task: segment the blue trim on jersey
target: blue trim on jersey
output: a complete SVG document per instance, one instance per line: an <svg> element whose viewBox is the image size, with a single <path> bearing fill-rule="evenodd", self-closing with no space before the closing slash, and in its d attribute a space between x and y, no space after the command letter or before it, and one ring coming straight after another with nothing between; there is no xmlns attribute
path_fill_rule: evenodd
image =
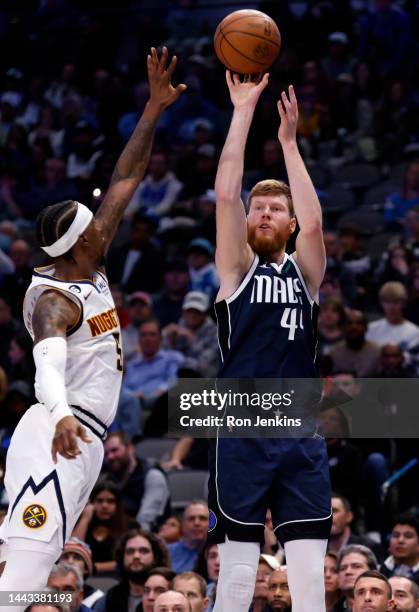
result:
<svg viewBox="0 0 419 612"><path fill-rule="evenodd" d="M30 488L35 496L38 493L51 481L53 481L61 514L63 521L63 544L66 540L66 517L65 508L57 472L56 472L55 468L50 474L43 479L39 485L36 485L31 475L23 486L14 503L11 510L9 520L10 520L16 506L28 488Z"/></svg>

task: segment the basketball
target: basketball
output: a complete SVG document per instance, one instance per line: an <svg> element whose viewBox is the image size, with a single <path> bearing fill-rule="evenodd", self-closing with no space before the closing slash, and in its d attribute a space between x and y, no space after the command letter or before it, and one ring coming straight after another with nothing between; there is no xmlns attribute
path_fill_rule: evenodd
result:
<svg viewBox="0 0 419 612"><path fill-rule="evenodd" d="M271 66L278 56L281 46L281 35L275 22L268 15L256 10L245 9L233 12L224 18L217 27L214 37L214 44L216 55L226 68L236 73L249 74L264 72Z"/></svg>

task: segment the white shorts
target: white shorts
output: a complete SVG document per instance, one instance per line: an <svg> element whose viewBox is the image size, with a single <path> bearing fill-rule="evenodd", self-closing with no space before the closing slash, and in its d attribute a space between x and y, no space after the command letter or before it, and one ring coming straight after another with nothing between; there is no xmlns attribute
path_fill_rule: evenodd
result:
<svg viewBox="0 0 419 612"><path fill-rule="evenodd" d="M69 460L57 454L57 464L52 461L51 447L55 429L47 409L43 404L35 404L28 409L19 422L12 437L6 460L5 485L9 502L8 512L0 529L0 538L7 543L8 538L22 538L28 541L27 549L31 550L31 541L42 542L47 546L54 539L61 549L70 536L77 520L88 501L92 489L97 481L102 464L104 451L102 441L87 429L91 443L86 443L77 438L77 442L81 453L76 459ZM34 548L39 548L39 543Z"/></svg>

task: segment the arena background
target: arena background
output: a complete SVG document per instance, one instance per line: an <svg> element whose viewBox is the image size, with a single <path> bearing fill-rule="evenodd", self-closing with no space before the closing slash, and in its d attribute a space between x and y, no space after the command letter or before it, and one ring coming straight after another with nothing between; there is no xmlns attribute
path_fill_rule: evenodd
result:
<svg viewBox="0 0 419 612"><path fill-rule="evenodd" d="M123 330L126 373L114 431L123 431L135 443L140 462L163 461L174 513L181 511L192 498L205 496L206 442L185 440L173 450L175 442L166 438L167 392L179 377L211 377L217 372L218 344L211 306L218 285L213 259L215 240L213 179L232 109L221 65L213 54L212 37L219 20L237 8L258 8L275 19L282 34L282 50L255 113L246 153L244 195L261 178L287 179L278 137L277 99L281 90L293 82L299 103L298 142L322 204L328 265L320 296L318 363L329 388L356 394L358 377L406 378L419 375L419 8L416 1L361 0L278 2L129 1L107 2L59 0L23 2L4 0L0 7L0 404L1 460L3 467L12 431L33 399L33 365L31 341L22 324L22 300L34 266L45 262L35 240L35 218L44 205L76 198L95 210L105 193L116 158L132 132L148 98L145 58L151 45L165 45L180 58L175 79L188 85L187 93L165 113L158 126L149 171L128 208L106 264ZM417 456L417 440L327 439L333 489L349 500L355 515L351 530L360 537L368 532L376 541L381 562L386 556L390 531L398 512L418 512L418 468L416 464L391 487L381 487L390 476ZM97 558L93 562L114 560L112 546L123 533L117 520L108 524L109 559ZM331 419L339 420L341 413L332 401L323 407ZM158 512L146 520L145 526L157 531L161 519ZM8 505L1 483L3 512Z"/></svg>

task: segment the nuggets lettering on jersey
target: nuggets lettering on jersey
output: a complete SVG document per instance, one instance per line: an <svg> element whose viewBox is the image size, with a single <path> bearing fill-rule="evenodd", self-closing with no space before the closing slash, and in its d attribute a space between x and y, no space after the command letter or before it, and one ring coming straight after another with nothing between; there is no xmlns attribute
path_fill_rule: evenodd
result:
<svg viewBox="0 0 419 612"><path fill-rule="evenodd" d="M285 254L282 264L261 262L256 254L251 268L237 290L230 298L221 301L215 304L222 363L218 376L228 378L317 378L318 374L314 365L316 341L316 330L318 306L314 302L308 292L302 275L294 258Z"/></svg>
<svg viewBox="0 0 419 612"><path fill-rule="evenodd" d="M79 319L75 326L67 331L67 352L66 381L67 400L70 405L78 406L90 412L108 426L113 421L117 406L122 378L122 353L120 341L120 329L118 317L106 277L97 270L92 281L86 280L64 282L54 277L54 266L34 270L32 281L26 293L24 304L24 322L33 339L32 317L37 300L44 291L54 289L62 292L79 307L80 313ZM37 400L42 402L39 389L35 388Z"/></svg>

